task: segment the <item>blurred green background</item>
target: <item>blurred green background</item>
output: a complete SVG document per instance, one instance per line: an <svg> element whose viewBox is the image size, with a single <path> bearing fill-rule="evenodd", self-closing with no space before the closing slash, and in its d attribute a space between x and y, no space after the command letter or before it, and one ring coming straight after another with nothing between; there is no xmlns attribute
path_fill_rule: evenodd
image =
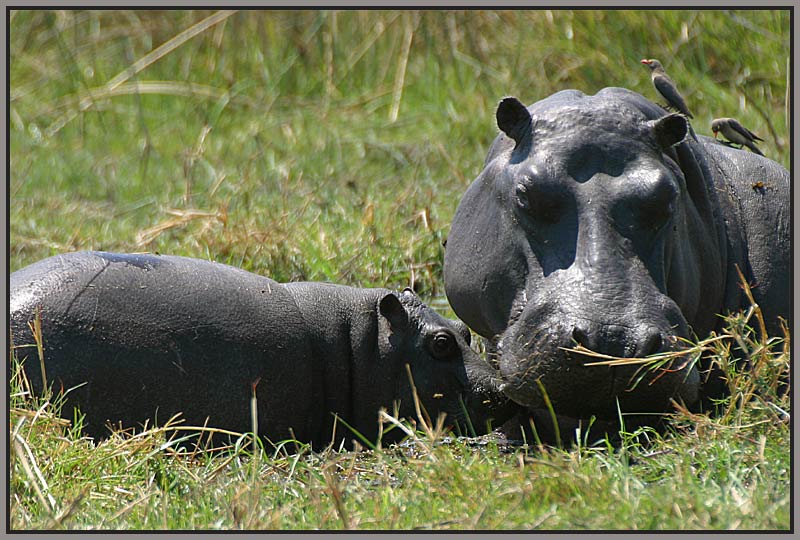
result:
<svg viewBox="0 0 800 540"><path fill-rule="evenodd" d="M326 280L362 286L415 287L425 298L441 297L442 242L460 197L479 170L496 131L494 108L502 97L513 94L528 104L569 87L591 94L607 86L626 86L660 103L640 58L660 58L695 114L694 130L709 136L711 118L732 115L765 139L765 154L788 167L788 73L790 53L790 14L788 10L710 11L706 10L356 11L57 11L12 11L10 22L10 226L11 271L55 253L86 249L152 251L214 259L282 279Z"/></svg>

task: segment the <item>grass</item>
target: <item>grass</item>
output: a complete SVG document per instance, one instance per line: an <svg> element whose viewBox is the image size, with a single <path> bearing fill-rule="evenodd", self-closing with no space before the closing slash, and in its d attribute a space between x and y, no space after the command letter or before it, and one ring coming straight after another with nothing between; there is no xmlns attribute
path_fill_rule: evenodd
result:
<svg viewBox="0 0 800 540"><path fill-rule="evenodd" d="M711 118L732 115L765 139L764 153L785 166L789 163L788 107L789 11L354 11L350 12L78 11L15 11L10 14L10 271L50 255L72 250L153 251L218 260L282 280L311 279L361 286L414 287L426 301L450 316L441 280L442 246L459 199L478 171L496 131L493 108L507 94L530 103L568 87L593 93L606 86L624 86L656 99L641 58L660 58L693 109L695 131L709 136ZM769 367L743 376L728 360L730 339L708 345L730 375L731 396L716 419L678 411L672 432L630 434L616 450L587 440L568 450L441 439L434 432L415 431L407 444L368 452L256 451L245 437L239 449L179 456L163 430L114 437L96 445L80 437L80 418L65 426L56 403L27 395L19 379L11 379L9 522L13 529L599 529L787 529L790 525L789 402L767 384L789 364L788 334L769 341L744 313L728 323L740 349Z"/></svg>

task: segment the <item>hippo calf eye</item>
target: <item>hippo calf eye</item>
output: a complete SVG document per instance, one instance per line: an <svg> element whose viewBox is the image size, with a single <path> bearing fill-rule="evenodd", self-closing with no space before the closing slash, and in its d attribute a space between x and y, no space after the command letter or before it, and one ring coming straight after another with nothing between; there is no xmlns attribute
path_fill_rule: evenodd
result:
<svg viewBox="0 0 800 540"><path fill-rule="evenodd" d="M446 332L439 332L434 335L429 344L430 351L433 356L438 359L446 359L452 357L457 351L457 344L454 336Z"/></svg>

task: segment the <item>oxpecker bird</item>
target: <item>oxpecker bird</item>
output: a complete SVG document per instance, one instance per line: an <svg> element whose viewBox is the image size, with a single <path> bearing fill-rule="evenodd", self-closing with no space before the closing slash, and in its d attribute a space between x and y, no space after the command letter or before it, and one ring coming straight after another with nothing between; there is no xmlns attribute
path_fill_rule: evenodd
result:
<svg viewBox="0 0 800 540"><path fill-rule="evenodd" d="M650 68L652 81L657 91L666 99L668 106L675 109L689 118L693 118L692 114L689 110L683 98L679 92L674 82L666 73L663 67L659 61L655 59L642 59L641 63L646 65Z"/></svg>
<svg viewBox="0 0 800 540"><path fill-rule="evenodd" d="M738 121L733 118L717 118L712 121L711 128L715 138L721 132L724 137L730 142L746 146L753 152L763 156L763 154L756 145L756 141L764 141L762 139L746 128Z"/></svg>

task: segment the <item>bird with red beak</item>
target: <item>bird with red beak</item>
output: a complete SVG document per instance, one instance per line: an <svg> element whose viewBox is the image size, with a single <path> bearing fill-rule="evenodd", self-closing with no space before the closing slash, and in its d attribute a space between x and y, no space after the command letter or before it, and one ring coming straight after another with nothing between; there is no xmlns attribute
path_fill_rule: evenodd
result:
<svg viewBox="0 0 800 540"><path fill-rule="evenodd" d="M667 102L667 108L671 108L690 118L694 118L673 80L668 76L660 62L656 59L642 59L640 62L650 68L651 72L651 79L656 89Z"/></svg>

